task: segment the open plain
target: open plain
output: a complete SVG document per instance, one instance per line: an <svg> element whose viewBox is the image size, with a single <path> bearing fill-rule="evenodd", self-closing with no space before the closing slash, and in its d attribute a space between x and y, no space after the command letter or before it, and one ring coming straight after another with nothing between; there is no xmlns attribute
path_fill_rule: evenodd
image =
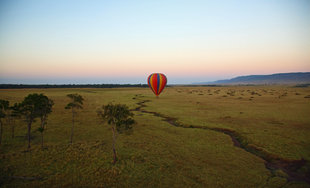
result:
<svg viewBox="0 0 310 188"><path fill-rule="evenodd" d="M15 120L15 137L11 137L11 125L4 123L3 142L0 148L0 186L7 187L23 186L32 187L64 187L68 186L81 187L87 186L104 187L310 187L310 87L301 88L289 86L240 86L218 87L182 87L167 87L157 99L149 88L74 89L1 89L0 98L7 100L12 104L22 101L25 96L32 93L43 93L54 101L53 111L49 117L44 135L45 149L41 149L41 137L38 131L39 121L35 122L32 127L31 150L27 151L27 127L25 122L21 120ZM109 103L128 105L134 114L135 123L131 134L117 134L117 150L118 160L116 164L112 165L112 135L110 127L106 124L101 122L96 113L97 108ZM85 98L83 109L78 112L72 146L69 144L71 127L71 112L64 108L69 101L66 95L71 93L78 93Z"/></svg>

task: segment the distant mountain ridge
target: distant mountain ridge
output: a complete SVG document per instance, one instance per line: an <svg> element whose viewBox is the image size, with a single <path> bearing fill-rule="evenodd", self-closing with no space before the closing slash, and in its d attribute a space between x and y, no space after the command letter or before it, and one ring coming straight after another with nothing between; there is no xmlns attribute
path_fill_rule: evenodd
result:
<svg viewBox="0 0 310 188"><path fill-rule="evenodd" d="M298 72L294 73L282 73L267 75L257 75L241 76L230 79L214 81L215 82L206 82L192 83L198 85L210 84L214 84L225 85L225 84L230 85L244 85L249 84L260 85L264 85L285 84L303 84L310 83L310 72Z"/></svg>

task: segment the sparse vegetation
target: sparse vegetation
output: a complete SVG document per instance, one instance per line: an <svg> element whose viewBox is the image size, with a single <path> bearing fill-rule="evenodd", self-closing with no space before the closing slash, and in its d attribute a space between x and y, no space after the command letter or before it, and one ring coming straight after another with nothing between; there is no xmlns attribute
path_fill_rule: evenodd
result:
<svg viewBox="0 0 310 188"><path fill-rule="evenodd" d="M42 95L44 94L39 94L35 93L34 94L30 94L26 97L25 97L23 101L16 106L16 111L22 115L27 123L27 127L28 149L29 150L31 146L30 144L31 140L31 127L33 123L34 123L36 118L40 117L40 116L42 109L42 99L43 101L46 96Z"/></svg>
<svg viewBox="0 0 310 188"><path fill-rule="evenodd" d="M65 109L71 109L72 115L72 124L71 131L70 142L72 145L73 141L74 127L75 121L75 117L77 113L77 110L84 108L82 107L84 99L81 95L77 94L68 94L67 97L70 98L71 102L66 105Z"/></svg>
<svg viewBox="0 0 310 188"><path fill-rule="evenodd" d="M126 105L116 104L117 105L110 104L102 106L102 108L97 111L97 114L105 121L111 126L111 128L113 135L113 164L115 164L117 160L116 147L116 141L117 133L121 133L125 131L128 131L132 129L132 124L134 124L134 120L132 119L133 115L133 114Z"/></svg>
<svg viewBox="0 0 310 188"><path fill-rule="evenodd" d="M309 88L294 88L278 86L268 87L239 86L239 87L197 87L169 87L157 100L147 88L89 89L55 89L41 90L35 89L17 90L1 90L0 98L8 101L12 104L22 101L24 97L32 93L43 92L54 101L53 112L48 115L48 129L44 134L44 144L48 149L41 150L41 136L39 131L31 131L31 152L23 152L26 144L24 121L15 121L15 137L11 138L11 126L4 126L2 144L0 150L0 181L4 187L72 187L167 187L173 185L177 187L306 187L310 186L303 178L299 179L287 174L287 169L296 169L296 174L304 174L309 172L310 153L308 147L310 143L308 136L310 131L309 127L310 119L308 115L310 108L308 99L303 97L310 94ZM113 140L111 126L97 125L103 118L97 115L97 108L110 102L125 104L135 116L134 132L127 135L120 135L116 137L117 143L116 152L118 160L113 166L111 162ZM83 103L83 109L75 118L75 125L74 134L78 135L70 147L66 142L71 132L72 120L68 111L64 108L67 103L66 98L67 93L82 93L87 100ZM268 163L264 160L279 159L290 162L280 165L292 165L282 169L276 168L274 163ZM37 121L32 124L32 130L37 130L41 125L41 121ZM226 94L231 90L235 90L234 97ZM263 96L251 95L252 91L259 92ZM199 93L209 93L214 95L198 96ZM278 97L286 92L287 96L280 99ZM196 94L187 94L193 90L197 90ZM236 147L236 139L242 146ZM234 135L235 141L229 134ZM297 91L301 95L294 95ZM247 100L254 96L252 101ZM219 94L214 94L218 90Z"/></svg>
<svg viewBox="0 0 310 188"><path fill-rule="evenodd" d="M43 138L45 127L47 123L47 119L48 115L52 112L52 107L54 104L54 102L46 96L45 95L41 95L39 102L39 108L38 115L41 121L40 126L38 129L38 130L41 134L41 142L42 150L44 147L44 138Z"/></svg>
<svg viewBox="0 0 310 188"><path fill-rule="evenodd" d="M9 101L0 99L0 146L2 143L3 127L3 119L7 116L6 111L8 110L9 106Z"/></svg>

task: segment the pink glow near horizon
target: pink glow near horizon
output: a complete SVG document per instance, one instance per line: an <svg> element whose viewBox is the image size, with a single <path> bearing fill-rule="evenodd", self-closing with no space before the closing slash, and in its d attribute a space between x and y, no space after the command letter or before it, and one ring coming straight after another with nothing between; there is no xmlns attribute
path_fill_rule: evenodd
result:
<svg viewBox="0 0 310 188"><path fill-rule="evenodd" d="M188 76L186 77L205 76L207 75L212 76L238 75L253 74L267 74L279 72L293 72L310 71L310 65L306 62L310 62L310 58L287 57L287 55L282 58L275 57L269 58L264 58L260 57L255 58L242 56L238 57L220 57L199 58L196 56L191 59L188 57L165 57L168 59L150 59L148 62L146 58L132 60L128 58L127 61L115 58L100 62L100 60L85 62L81 60L66 62L58 59L58 63L50 62L42 63L45 59L33 60L15 67L5 66L0 70L1 76L28 77L54 77L52 76L61 77L137 77L146 75L153 72L162 72L171 76L177 77ZM296 62L305 62L303 63L294 63Z"/></svg>

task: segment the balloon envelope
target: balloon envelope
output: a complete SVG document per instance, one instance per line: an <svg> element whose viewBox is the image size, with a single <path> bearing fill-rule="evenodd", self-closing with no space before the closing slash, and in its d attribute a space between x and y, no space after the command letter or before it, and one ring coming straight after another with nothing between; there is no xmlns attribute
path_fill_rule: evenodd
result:
<svg viewBox="0 0 310 188"><path fill-rule="evenodd" d="M167 79L165 75L161 73L154 73L150 75L147 80L149 86L156 96L160 96L158 95L162 92L166 85L167 81Z"/></svg>

